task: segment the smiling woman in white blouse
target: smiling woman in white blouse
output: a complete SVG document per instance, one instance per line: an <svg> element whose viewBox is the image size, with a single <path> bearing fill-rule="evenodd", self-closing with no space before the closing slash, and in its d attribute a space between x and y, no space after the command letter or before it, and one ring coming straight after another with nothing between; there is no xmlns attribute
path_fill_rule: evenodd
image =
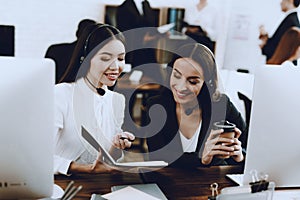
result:
<svg viewBox="0 0 300 200"><path fill-rule="evenodd" d="M125 132L121 129L124 117L125 100L123 95L117 93L107 89L107 86L113 86L123 69L125 55L124 36L116 28L109 25L101 24L95 24L86 28L80 38L74 51L69 65L63 77L64 80L69 80L69 83L61 83L56 85L55 92L55 125L56 129L55 134L55 138L54 173L69 174L78 172L95 173L102 173L109 172L114 169L101 161L99 153L95 150L81 137L81 126L84 126L102 146L116 157L122 156L120 149L130 148L131 143L128 139L122 140L121 137L126 137L132 140L135 138L133 134Z"/></svg>

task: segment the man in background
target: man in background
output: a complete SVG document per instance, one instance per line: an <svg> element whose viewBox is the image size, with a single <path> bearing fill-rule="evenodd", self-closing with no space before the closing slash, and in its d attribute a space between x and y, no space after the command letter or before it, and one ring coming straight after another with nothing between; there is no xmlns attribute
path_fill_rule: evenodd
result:
<svg viewBox="0 0 300 200"><path fill-rule="evenodd" d="M64 43L51 45L47 50L46 55L45 53L45 58L50 58L54 60L56 65L55 83L59 83L64 73L67 68L72 55L74 49L77 43L77 41L78 40L75 41L71 43ZM78 39L79 37L82 33L85 27L86 27L97 22L93 21L95 20L85 19L79 22L76 34L77 39Z"/></svg>
<svg viewBox="0 0 300 200"><path fill-rule="evenodd" d="M285 17L276 30L272 37L270 37L270 39L268 34L265 30L264 26L260 26L260 34L259 38L262 42L260 46L262 50L262 54L267 56L266 57L267 61L271 58L274 53L277 46L282 36L287 30L293 26L295 26L300 27L297 11L297 8L299 5L300 0L282 0L281 3L281 10L285 13Z"/></svg>
<svg viewBox="0 0 300 200"><path fill-rule="evenodd" d="M125 0L117 9L117 17L116 15L117 23L117 28L125 34L127 45L128 50L126 54L126 63L130 63L134 67L147 63L152 63L156 62L155 53L154 49L144 49L145 43L147 47L151 42L157 42L157 32L148 31L150 30L145 27L158 27L158 13L152 8L147 0ZM130 30L135 29L140 28L142 29L131 31ZM129 51L133 49L135 51Z"/></svg>

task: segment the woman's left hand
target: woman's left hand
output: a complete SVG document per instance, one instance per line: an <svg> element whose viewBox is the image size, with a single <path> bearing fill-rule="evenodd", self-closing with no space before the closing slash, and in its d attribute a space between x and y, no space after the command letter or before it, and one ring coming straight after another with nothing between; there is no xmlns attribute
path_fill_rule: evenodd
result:
<svg viewBox="0 0 300 200"><path fill-rule="evenodd" d="M233 158L236 162L240 162L243 161L244 157L242 153L242 151L241 142L237 139L241 136L241 131L237 128L236 127L234 131L235 133L235 137L233 139L221 137L222 132L223 134L223 129L215 130L211 130L211 132L205 144L202 157L202 163L208 165L206 164L210 164L213 158L213 157L217 156L222 157L226 157L228 156Z"/></svg>
<svg viewBox="0 0 300 200"><path fill-rule="evenodd" d="M232 139L234 140L233 146L230 146L234 148L234 151L230 153L230 155L236 162L240 162L244 160L244 156L242 152L242 150L241 141L237 140L239 139L237 138Z"/></svg>
<svg viewBox="0 0 300 200"><path fill-rule="evenodd" d="M135 137L132 133L126 132L121 132L123 133L118 133L113 139L113 145L117 148L121 149L130 148L132 144L132 142L135 138Z"/></svg>

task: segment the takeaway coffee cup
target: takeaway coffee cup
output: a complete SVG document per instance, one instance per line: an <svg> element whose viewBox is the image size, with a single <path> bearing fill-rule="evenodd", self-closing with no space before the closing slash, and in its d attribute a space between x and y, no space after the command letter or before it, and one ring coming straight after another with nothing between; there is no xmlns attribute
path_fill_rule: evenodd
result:
<svg viewBox="0 0 300 200"><path fill-rule="evenodd" d="M220 138L221 137L232 139L234 138L236 133L235 134L234 130L236 126L236 125L227 121L223 120L222 121L216 122L214 124L214 129L223 129L224 131L224 132L220 134ZM229 156L217 156L220 158L229 158Z"/></svg>
<svg viewBox="0 0 300 200"><path fill-rule="evenodd" d="M234 130L236 126L236 125L227 121L223 120L219 122L215 122L214 125L214 129L222 129L225 131L219 136L229 138L233 138L235 137L235 133Z"/></svg>

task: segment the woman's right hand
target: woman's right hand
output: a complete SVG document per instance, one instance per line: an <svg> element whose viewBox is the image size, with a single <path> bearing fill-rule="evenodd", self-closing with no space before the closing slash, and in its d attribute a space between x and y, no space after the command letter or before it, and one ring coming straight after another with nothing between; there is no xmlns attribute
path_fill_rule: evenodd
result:
<svg viewBox="0 0 300 200"><path fill-rule="evenodd" d="M90 168L90 172L88 173L110 173L114 171L115 169L111 166L102 161L101 157L102 157L101 151L99 148L99 152L96 160L95 160L93 164L91 164Z"/></svg>
<svg viewBox="0 0 300 200"><path fill-rule="evenodd" d="M235 151L234 147L231 145L234 145L237 139L236 138L232 139L223 137L219 137L221 136L219 135L225 131L222 129L218 129L216 130L211 130L211 132L209 136L206 141L202 156L202 160L201 160L203 164L207 165L211 163L213 158L216 156L225 156L223 157L230 156ZM237 138L239 137L240 133L239 134L237 133L238 134Z"/></svg>

